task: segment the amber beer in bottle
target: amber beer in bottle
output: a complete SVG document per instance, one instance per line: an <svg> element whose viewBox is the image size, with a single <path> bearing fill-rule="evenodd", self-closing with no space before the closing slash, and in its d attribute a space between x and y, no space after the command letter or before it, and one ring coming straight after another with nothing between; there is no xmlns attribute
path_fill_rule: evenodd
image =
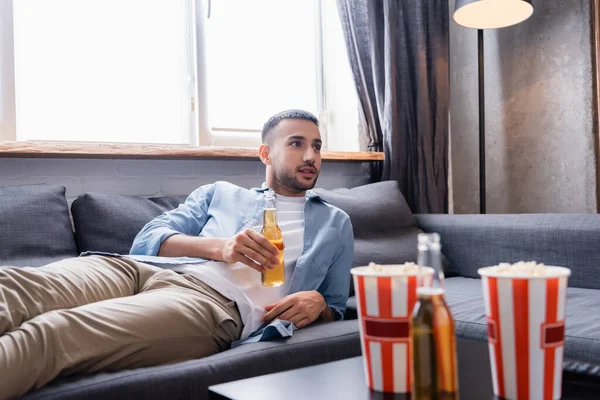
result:
<svg viewBox="0 0 600 400"><path fill-rule="evenodd" d="M277 287L283 285L285 281L285 275L283 241L283 235L277 223L277 219L274 195L273 190L266 190L265 195L264 222L261 234L280 250L277 256L279 263L275 265L273 269L265 269L262 273L262 282L263 286L272 287Z"/></svg>
<svg viewBox="0 0 600 400"><path fill-rule="evenodd" d="M459 399L456 353L455 326L453 318L444 298L444 277L441 265L441 248L439 234L432 234L418 234L418 263L421 267L430 266L434 269L434 275L432 280L428 281L421 279L417 289L417 300L412 315L413 378L412 399L423 400Z"/></svg>

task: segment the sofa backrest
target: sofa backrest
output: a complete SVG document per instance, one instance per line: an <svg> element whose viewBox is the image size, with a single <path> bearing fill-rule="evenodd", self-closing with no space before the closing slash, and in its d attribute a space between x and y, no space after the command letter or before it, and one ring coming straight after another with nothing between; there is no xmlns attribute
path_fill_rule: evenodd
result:
<svg viewBox="0 0 600 400"><path fill-rule="evenodd" d="M78 255L72 229L64 187L53 185L25 185L21 186L0 187L0 266L30 266L35 267L70 257L74 257Z"/></svg>
<svg viewBox="0 0 600 400"><path fill-rule="evenodd" d="M186 196L172 196L148 198L136 196L126 196L91 193L86 193L79 196L72 204L71 211L75 228L78 252L91 251L98 251L123 254L128 254L135 237L145 224L164 212L175 208L186 200Z"/></svg>
<svg viewBox="0 0 600 400"><path fill-rule="evenodd" d="M316 193L324 200L340 208L350 216L355 236L355 266L366 265L372 261L384 264L399 264L408 261L416 261L417 253L417 234L423 231L419 227L395 181L386 181L349 189L315 189ZM79 251L100 251L114 253L127 254L136 235L146 223L162 213L175 208L185 200L186 196L178 196L147 198L136 196L126 196L86 193L78 197L73 203L71 208ZM446 271L450 276L455 274L449 263L445 262Z"/></svg>
<svg viewBox="0 0 600 400"><path fill-rule="evenodd" d="M443 252L456 268L460 276L479 279L476 269L487 266L496 265L501 262L535 261L540 263L570 268L572 273L569 279L569 286L583 288L600 289L600 214L490 214L486 215L416 215L417 219L422 230L440 232Z"/></svg>

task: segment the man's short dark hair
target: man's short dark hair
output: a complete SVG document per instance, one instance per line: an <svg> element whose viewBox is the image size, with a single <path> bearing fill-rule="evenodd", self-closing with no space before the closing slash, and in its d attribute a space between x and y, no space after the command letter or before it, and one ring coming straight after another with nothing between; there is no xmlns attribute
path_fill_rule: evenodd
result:
<svg viewBox="0 0 600 400"><path fill-rule="evenodd" d="M264 124L261 135L261 139L263 144L265 144L269 133L273 130L280 121L287 119L300 119L309 121L314 123L318 128L319 124L317 117L310 112L298 109L291 109L280 112L269 118L269 120Z"/></svg>

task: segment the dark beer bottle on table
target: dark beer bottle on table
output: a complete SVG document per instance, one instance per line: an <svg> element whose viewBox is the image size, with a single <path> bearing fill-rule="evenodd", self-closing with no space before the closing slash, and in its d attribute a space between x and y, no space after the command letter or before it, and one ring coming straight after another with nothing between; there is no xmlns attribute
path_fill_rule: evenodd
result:
<svg viewBox="0 0 600 400"><path fill-rule="evenodd" d="M264 237L277 247L279 251L277 256L279 263L275 265L273 269L266 269L262 274L262 279L261 279L263 286L272 287L278 287L284 284L285 280L284 253L283 247L284 249L283 235L278 225L277 220L274 192L270 189L264 192L265 200L264 216L263 227L261 233Z"/></svg>
<svg viewBox="0 0 600 400"><path fill-rule="evenodd" d="M436 400L459 399L456 353L455 326L451 313L445 301L444 276L441 261L441 249L440 238L438 234L418 234L418 263L420 267L432 267L434 271L433 279L420 279L417 290L417 301L413 310L412 322L413 386L411 399L416 400Z"/></svg>

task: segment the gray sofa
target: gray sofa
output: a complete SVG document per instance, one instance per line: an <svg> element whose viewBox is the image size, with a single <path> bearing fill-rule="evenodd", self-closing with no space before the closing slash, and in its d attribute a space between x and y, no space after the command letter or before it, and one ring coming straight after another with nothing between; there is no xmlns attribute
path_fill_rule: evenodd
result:
<svg viewBox="0 0 600 400"><path fill-rule="evenodd" d="M356 188L318 192L324 199L346 211L352 220L355 236L355 266L374 261L381 263L398 263L416 259L416 234L422 230L439 232L442 238L448 289L447 298L455 318L458 336L486 341L486 330L480 282L476 274L477 268L503 261L531 260L570 267L573 272L568 291L566 357L600 364L600 332L595 317L600 300L600 271L596 272L596 256L600 253L597 242L600 231L600 215L412 215L394 182L383 182ZM30 392L23 398L32 399L62 398L115 399L147 398L158 399L207 399L209 385L361 355L354 299L350 297L346 316L349 320L318 324L296 331L291 339L244 345L207 358L163 366L84 376L64 376L41 389ZM35 266L77 255L87 250L126 253L134 236L145 223L166 210L176 207L185 197L148 198L87 193L80 196L71 206L71 216L62 187L41 185L0 188L0 265Z"/></svg>

